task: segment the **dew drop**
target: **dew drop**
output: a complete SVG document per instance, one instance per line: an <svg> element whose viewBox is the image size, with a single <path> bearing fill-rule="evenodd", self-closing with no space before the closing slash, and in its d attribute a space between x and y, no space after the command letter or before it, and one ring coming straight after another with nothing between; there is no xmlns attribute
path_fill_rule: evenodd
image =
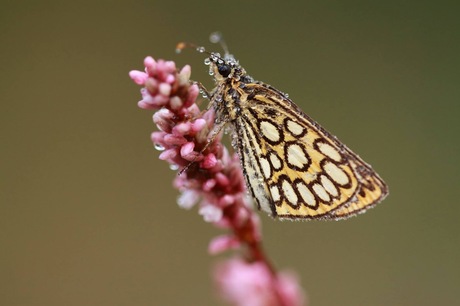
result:
<svg viewBox="0 0 460 306"><path fill-rule="evenodd" d="M170 164L169 167L171 170L175 171L179 169L179 166L175 164Z"/></svg>
<svg viewBox="0 0 460 306"><path fill-rule="evenodd" d="M211 61L210 58L206 58L204 61L205 66L206 65L210 65Z"/></svg>
<svg viewBox="0 0 460 306"><path fill-rule="evenodd" d="M222 34L219 32L214 32L212 33L211 33L209 38L211 43L218 43L220 42L222 38Z"/></svg>
<svg viewBox="0 0 460 306"><path fill-rule="evenodd" d="M203 98L207 99L208 97L208 96L204 90L202 89L199 90L199 91Z"/></svg>
<svg viewBox="0 0 460 306"><path fill-rule="evenodd" d="M165 149L166 148L161 145L156 143L155 142L154 147L155 149L159 151L164 151Z"/></svg>
<svg viewBox="0 0 460 306"><path fill-rule="evenodd" d="M204 53L205 52L205 48L203 47L197 47L196 50L200 53Z"/></svg>

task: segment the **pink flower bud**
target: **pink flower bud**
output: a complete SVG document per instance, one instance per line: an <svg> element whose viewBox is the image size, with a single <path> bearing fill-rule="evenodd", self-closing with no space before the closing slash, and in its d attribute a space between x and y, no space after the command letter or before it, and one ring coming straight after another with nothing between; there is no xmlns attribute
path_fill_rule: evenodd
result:
<svg viewBox="0 0 460 306"><path fill-rule="evenodd" d="M149 56L144 59L144 65L146 69L146 72L151 75L152 73L155 69L157 64L156 61L151 57Z"/></svg>
<svg viewBox="0 0 460 306"><path fill-rule="evenodd" d="M238 239L235 236L224 235L213 238L209 244L208 248L208 252L213 255L215 255L231 249L235 249L239 247L240 243Z"/></svg>
<svg viewBox="0 0 460 306"><path fill-rule="evenodd" d="M187 142L189 143L184 144L181 148L180 152L182 157L186 157L192 153L195 146L195 143L191 142Z"/></svg>
<svg viewBox="0 0 460 306"><path fill-rule="evenodd" d="M131 78L136 84L140 85L144 85L146 80L147 80L148 76L145 72L142 72L137 70L133 70L129 72L130 79Z"/></svg>
<svg viewBox="0 0 460 306"><path fill-rule="evenodd" d="M202 206L199 210L199 214L203 216L204 220L207 222L217 222L222 218L223 214L222 210L219 208L215 206L210 204L207 204Z"/></svg>
<svg viewBox="0 0 460 306"><path fill-rule="evenodd" d="M159 155L159 159L162 160L169 160L173 158L177 155L177 153L176 149L169 149L164 151Z"/></svg>
<svg viewBox="0 0 460 306"><path fill-rule="evenodd" d="M216 185L216 181L213 179L208 179L203 185L203 187L202 185L203 190L208 192Z"/></svg>
<svg viewBox="0 0 460 306"><path fill-rule="evenodd" d="M201 163L201 167L202 167L205 169L209 169L213 167L217 164L217 160L215 155L213 153L209 153L211 154L206 155Z"/></svg>
<svg viewBox="0 0 460 306"><path fill-rule="evenodd" d="M168 98L171 92L171 85L167 83L161 83L159 86L159 93L164 96Z"/></svg>
<svg viewBox="0 0 460 306"><path fill-rule="evenodd" d="M199 199L199 193L193 190L185 190L180 196L177 201L178 201L178 204L181 208L188 209L192 208L198 201Z"/></svg>

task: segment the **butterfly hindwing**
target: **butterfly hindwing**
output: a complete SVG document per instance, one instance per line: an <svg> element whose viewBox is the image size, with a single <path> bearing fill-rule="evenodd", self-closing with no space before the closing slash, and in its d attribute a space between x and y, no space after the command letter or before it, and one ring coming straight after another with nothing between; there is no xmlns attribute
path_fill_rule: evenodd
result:
<svg viewBox="0 0 460 306"><path fill-rule="evenodd" d="M345 218L361 211L379 201L386 192L380 179L363 161L306 115L300 109L281 93L266 86L257 83L246 87L249 99L240 101L241 115L235 122L238 136L237 149L241 157L247 183L259 207L273 216L278 218L333 219Z"/></svg>

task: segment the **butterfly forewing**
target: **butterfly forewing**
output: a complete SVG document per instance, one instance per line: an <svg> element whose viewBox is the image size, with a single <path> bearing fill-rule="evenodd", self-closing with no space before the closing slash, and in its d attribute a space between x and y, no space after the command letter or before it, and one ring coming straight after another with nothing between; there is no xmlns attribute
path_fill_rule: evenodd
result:
<svg viewBox="0 0 460 306"><path fill-rule="evenodd" d="M388 192L386 185L372 169L354 153L310 118L283 93L266 84L254 81L245 75L244 70L233 61L232 74L218 75L221 65L227 65L226 61L220 58L213 62L212 54L210 59L215 65L210 67L215 70L217 87L213 92L212 102L219 122L228 122L233 126L234 132L233 144L240 157L248 188L259 208L278 218L301 219L342 219L364 211L381 201Z"/></svg>

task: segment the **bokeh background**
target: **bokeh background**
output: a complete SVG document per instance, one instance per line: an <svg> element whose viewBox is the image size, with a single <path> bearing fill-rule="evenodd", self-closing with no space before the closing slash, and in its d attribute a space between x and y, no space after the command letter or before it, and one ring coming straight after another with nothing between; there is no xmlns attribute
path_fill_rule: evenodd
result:
<svg viewBox="0 0 460 306"><path fill-rule="evenodd" d="M251 75L288 93L304 110L373 165L390 186L390 196L384 203L358 218L340 222L279 222L262 215L265 248L279 269L291 269L298 274L312 305L453 305L458 303L460 281L459 196L460 24L458 16L460 5L455 1L221 1L1 1L0 14L0 305L219 305L210 278L211 265L220 259L206 254L209 240L222 232L205 223L195 210L183 211L176 204L177 193L171 185L175 174L160 160L148 137L154 128L150 112L136 108L140 90L128 77L128 70L141 68L146 55L192 64L192 78L212 87L202 55L188 50L179 56L173 51L178 41L191 41L219 51L207 41L211 31L222 31L230 48Z"/></svg>

